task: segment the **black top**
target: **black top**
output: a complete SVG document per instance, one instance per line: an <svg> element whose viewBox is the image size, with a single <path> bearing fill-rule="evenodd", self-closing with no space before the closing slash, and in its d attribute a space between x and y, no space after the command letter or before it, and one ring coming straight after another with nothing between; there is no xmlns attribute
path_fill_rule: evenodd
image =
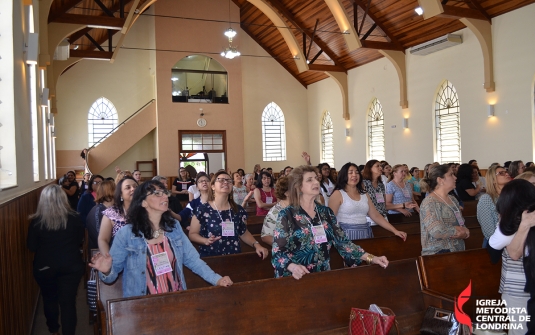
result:
<svg viewBox="0 0 535 335"><path fill-rule="evenodd" d="M476 188L472 183L471 181L464 179L462 180L458 180L457 182L456 189L459 196L463 201L468 201L475 200L475 196L471 196L465 191L468 189L474 189Z"/></svg>
<svg viewBox="0 0 535 335"><path fill-rule="evenodd" d="M82 259L80 251L80 246L84 236L84 228L82 223L78 214L69 215L66 229L53 230L41 229L38 218L31 221L28 233L27 242L27 246L31 252L35 252L34 259L34 269L41 269L47 266L51 268L57 268L74 265L82 263Z"/></svg>
<svg viewBox="0 0 535 335"><path fill-rule="evenodd" d="M74 186L76 187L76 189L75 193L71 196L67 195L68 200L71 208L72 209L76 212L79 198L79 186L75 179L68 187L63 187L68 190Z"/></svg>
<svg viewBox="0 0 535 335"><path fill-rule="evenodd" d="M86 227L88 231L88 253L92 249L98 249L98 237L101 223L103 215L102 211L103 212L107 207L102 204L97 204L90 210L86 218Z"/></svg>
<svg viewBox="0 0 535 335"><path fill-rule="evenodd" d="M177 191L182 191L186 190L187 191L189 187L195 184L195 182L192 178L186 181L182 181L180 178L176 178L173 184L176 188ZM187 193L185 194L176 194L176 197L181 201L189 201L189 194Z"/></svg>

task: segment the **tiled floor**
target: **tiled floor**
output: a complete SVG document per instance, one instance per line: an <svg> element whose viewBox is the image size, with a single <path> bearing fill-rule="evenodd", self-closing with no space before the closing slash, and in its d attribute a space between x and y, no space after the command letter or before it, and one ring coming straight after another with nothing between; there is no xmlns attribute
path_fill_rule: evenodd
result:
<svg viewBox="0 0 535 335"><path fill-rule="evenodd" d="M86 292L83 286L83 282L81 281L78 289L77 302L77 324L76 335L93 335L93 326L89 324L89 311L88 306L86 302ZM39 299L36 316L34 322L33 328L32 335L46 335L50 334L46 325L46 321L43 310L42 298L40 297ZM61 328L60 331L61 334Z"/></svg>

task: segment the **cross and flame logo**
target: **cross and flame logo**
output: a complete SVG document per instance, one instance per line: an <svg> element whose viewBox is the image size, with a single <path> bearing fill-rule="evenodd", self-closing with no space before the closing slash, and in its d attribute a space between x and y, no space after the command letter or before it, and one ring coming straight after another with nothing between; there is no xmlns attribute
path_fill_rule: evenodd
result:
<svg viewBox="0 0 535 335"><path fill-rule="evenodd" d="M471 280L467 287L463 290L455 301L455 307L454 314L455 312L455 317L459 323L468 326L470 329L470 333L471 335L473 330L470 316L462 310L462 306L470 299L471 295Z"/></svg>

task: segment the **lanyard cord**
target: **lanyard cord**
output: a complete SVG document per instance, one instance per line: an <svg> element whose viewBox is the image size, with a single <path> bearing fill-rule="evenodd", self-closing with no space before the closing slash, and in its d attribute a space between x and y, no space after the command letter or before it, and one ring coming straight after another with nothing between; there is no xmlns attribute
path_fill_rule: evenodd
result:
<svg viewBox="0 0 535 335"><path fill-rule="evenodd" d="M220 212L217 207L214 200L214 206L217 212L219 217L220 217L221 223L223 223L223 220ZM232 209L231 207L229 208L230 214L230 220L228 220L232 223L233 223L232 216Z"/></svg>
<svg viewBox="0 0 535 335"><path fill-rule="evenodd" d="M450 206L447 202L434 191L433 192L434 194L450 208L454 213L459 212L460 212L460 209L458 208L457 207L452 201L452 203L454 207L454 208Z"/></svg>

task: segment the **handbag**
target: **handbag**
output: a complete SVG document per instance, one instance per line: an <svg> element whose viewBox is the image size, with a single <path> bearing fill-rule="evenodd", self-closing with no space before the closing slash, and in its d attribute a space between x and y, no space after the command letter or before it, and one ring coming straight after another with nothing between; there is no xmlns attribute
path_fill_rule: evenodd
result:
<svg viewBox="0 0 535 335"><path fill-rule="evenodd" d="M350 335L387 335L395 323L397 331L399 335L399 330L394 312L390 309L385 307L380 307L384 314L382 315L373 311L355 308L351 309L350 317L349 332Z"/></svg>
<svg viewBox="0 0 535 335"><path fill-rule="evenodd" d="M421 334L426 335L460 335L469 334L469 329L465 326L460 324L456 319L453 311L450 311L430 306L426 310L420 331Z"/></svg>
<svg viewBox="0 0 535 335"><path fill-rule="evenodd" d="M92 268L89 280L87 282L87 303L89 306L89 310L92 311L96 311L97 309L97 285L96 281L97 277L97 273L95 269Z"/></svg>

